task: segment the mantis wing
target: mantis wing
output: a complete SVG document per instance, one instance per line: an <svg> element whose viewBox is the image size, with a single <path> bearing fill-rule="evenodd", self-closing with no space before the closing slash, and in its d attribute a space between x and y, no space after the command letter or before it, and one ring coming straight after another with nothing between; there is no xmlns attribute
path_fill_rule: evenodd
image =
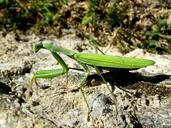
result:
<svg viewBox="0 0 171 128"><path fill-rule="evenodd" d="M109 55L96 54L86 53L78 53L74 56L79 62L94 66L96 66L104 68L111 68L128 69L136 69L145 67L151 65L153 65L155 62L151 60L146 59L142 59L130 57L113 56Z"/></svg>

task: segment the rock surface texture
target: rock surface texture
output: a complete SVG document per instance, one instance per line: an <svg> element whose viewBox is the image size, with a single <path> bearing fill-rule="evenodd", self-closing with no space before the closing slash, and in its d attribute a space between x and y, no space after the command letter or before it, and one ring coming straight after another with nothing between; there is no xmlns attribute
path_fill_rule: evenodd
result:
<svg viewBox="0 0 171 128"><path fill-rule="evenodd" d="M31 77L34 72L40 69L47 69L58 68L60 66L47 50L41 50L37 53L32 52L32 45L38 42L44 38L31 34L26 36L22 35L16 38L15 34L11 33L5 35L1 33L0 36L0 89L0 128L73 128L77 127L86 128L142 128L167 128L171 127L171 55L160 55L148 53L141 49L137 49L123 56L127 56L150 59L156 62L154 65L141 69L128 72L126 71L118 71L106 72L103 74L108 83L107 85L103 83L98 75L96 75L94 69L91 69L91 74L88 78L84 91L91 110L89 113L85 102L80 91L77 89L81 80L84 75L82 71L70 70L69 72L68 85L66 82L66 75L51 79L38 79L37 81L39 86L33 86L33 92L31 96L28 96L28 85ZM56 45L77 51L90 52L96 52L87 41L80 40L73 35L69 35L57 40L53 35L46 38L46 39L51 41ZM80 68L80 66L74 61L64 55L61 55L62 57L70 67ZM122 55L117 50L111 49L105 54ZM113 89L113 93L112 94L108 91L107 86Z"/></svg>

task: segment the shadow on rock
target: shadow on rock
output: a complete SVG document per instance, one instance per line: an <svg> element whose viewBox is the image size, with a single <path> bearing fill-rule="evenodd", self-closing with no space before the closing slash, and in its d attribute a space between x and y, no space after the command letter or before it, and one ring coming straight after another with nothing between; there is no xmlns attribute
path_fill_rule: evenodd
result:
<svg viewBox="0 0 171 128"><path fill-rule="evenodd" d="M113 91L115 86L123 88L132 89L141 90L147 94L155 95L156 94L162 95L166 95L171 93L171 89L166 87L159 86L155 85L165 80L170 78L170 75L164 75L148 76L144 76L139 73L134 73L130 72L127 70L115 70L110 72L104 73L103 74L104 79L112 85ZM95 86L100 84L92 84L93 79L94 80L98 82L95 83L101 83L102 81L102 79L96 74L92 75L91 74L88 78L89 85Z"/></svg>
<svg viewBox="0 0 171 128"><path fill-rule="evenodd" d="M0 82L0 94L8 94L12 91L10 87L8 87L10 86L2 82Z"/></svg>

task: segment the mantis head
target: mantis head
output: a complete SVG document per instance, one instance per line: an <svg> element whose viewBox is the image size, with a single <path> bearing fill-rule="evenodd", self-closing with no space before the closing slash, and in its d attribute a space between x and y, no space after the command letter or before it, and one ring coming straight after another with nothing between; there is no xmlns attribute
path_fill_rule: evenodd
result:
<svg viewBox="0 0 171 128"><path fill-rule="evenodd" d="M36 53L37 52L42 48L43 48L43 44L41 43L37 44L36 44L33 49Z"/></svg>

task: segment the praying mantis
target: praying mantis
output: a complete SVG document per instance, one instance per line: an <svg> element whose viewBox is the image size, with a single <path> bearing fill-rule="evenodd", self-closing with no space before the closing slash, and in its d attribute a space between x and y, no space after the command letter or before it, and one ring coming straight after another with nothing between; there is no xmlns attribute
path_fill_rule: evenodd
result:
<svg viewBox="0 0 171 128"><path fill-rule="evenodd" d="M62 67L62 68L46 70L40 70L34 73L30 81L29 88L32 92L32 86L35 81L36 83L36 79L41 78L52 78L60 76L65 74L68 76L69 69L73 69L69 67L68 66L64 61L59 54L60 53L61 53L67 56L76 61L81 65L84 72L84 76L82 80L81 81L79 88L82 94L88 108L89 110L89 106L82 88L87 78L90 73L89 68L89 66L94 67L97 73L102 79L105 83L106 82L101 73L101 71L106 70L111 71L116 69L120 69L133 70L146 67L147 66L153 65L155 62L152 60L144 59L129 57L116 56L100 54L90 53L81 53L70 50L62 47L56 46L51 43L50 43L47 41L43 41L40 43L35 45L34 50L36 52L37 52L41 49L45 49L50 51L53 56L59 63ZM108 88L110 91L109 87Z"/></svg>

